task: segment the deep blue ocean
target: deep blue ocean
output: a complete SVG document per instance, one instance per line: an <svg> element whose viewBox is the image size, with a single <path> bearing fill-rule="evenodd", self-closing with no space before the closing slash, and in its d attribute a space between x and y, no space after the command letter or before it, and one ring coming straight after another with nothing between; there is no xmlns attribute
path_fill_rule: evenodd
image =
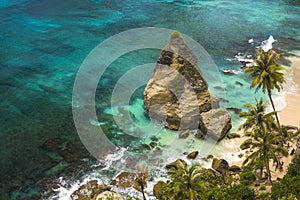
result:
<svg viewBox="0 0 300 200"><path fill-rule="evenodd" d="M0 163L0 199L49 199L53 192L51 188L55 187L55 181L60 177L73 181L89 172L89 168L98 162L81 143L74 124L72 112L72 93L76 74L87 55L99 44L115 34L135 28L154 27L178 30L192 38L204 47L219 69L230 68L237 70L237 74L230 76L219 73L223 81L222 86L226 93L227 107L243 108L244 103L253 102L256 95L249 87L250 80L240 70L240 63L235 60L235 56L239 53L253 54L255 47L272 34L277 41L274 47L286 52L300 51L300 0L280 0L276 1L266 0L243 1L237 0L198 1L188 0L142 0L138 1L126 0L122 1L108 0L1 0L0 5ZM110 99L115 84L124 74L135 66L147 63L155 63L160 53L158 49L143 49L131 52L118 58L108 67L99 83L95 100L98 120L104 123L107 136L118 146L125 147L132 144L132 138L125 135L115 126L110 108ZM143 86L132 95L130 108L141 124L148 122L146 117L138 115L142 113ZM234 127L239 123L238 116L231 111ZM213 94L218 92L218 86L210 89ZM254 44L247 43L250 38L254 39ZM140 141L134 141L138 146Z"/></svg>

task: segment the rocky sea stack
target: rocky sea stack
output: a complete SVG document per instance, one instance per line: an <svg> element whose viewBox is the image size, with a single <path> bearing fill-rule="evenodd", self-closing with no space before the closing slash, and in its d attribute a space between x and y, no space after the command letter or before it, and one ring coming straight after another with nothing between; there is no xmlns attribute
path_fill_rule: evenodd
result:
<svg viewBox="0 0 300 200"><path fill-rule="evenodd" d="M180 33L176 31L171 35L170 42L162 51L155 67L154 72L146 87L144 94L144 102L147 114L153 119L163 124L168 128L174 130L191 130L200 129L204 135L207 134L212 137L219 140L223 138L231 127L231 119L228 112L219 108L216 98L210 94L206 80L204 79L200 70L197 64L198 62L197 58L184 41Z"/></svg>

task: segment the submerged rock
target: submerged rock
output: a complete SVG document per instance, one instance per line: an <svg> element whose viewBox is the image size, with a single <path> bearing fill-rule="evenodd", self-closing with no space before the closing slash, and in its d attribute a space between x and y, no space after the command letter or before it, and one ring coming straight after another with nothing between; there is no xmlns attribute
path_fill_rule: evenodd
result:
<svg viewBox="0 0 300 200"><path fill-rule="evenodd" d="M236 114L239 115L240 114L242 110L238 108L229 107L225 109L228 109L226 110L232 111Z"/></svg>
<svg viewBox="0 0 300 200"><path fill-rule="evenodd" d="M184 41L182 37L178 32L174 32L171 36L170 42L162 51L155 67L154 72L145 89L144 94L144 102L148 116L157 121L163 124L168 128L174 130L195 130L200 129L205 136L209 129L209 134L213 137L219 139L223 138L227 132L231 127L231 118L227 111L220 111L217 99L210 94L206 80L204 79L200 70L197 64L197 58ZM216 117L216 119L210 119L210 117Z"/></svg>
<svg viewBox="0 0 300 200"><path fill-rule="evenodd" d="M189 135L189 130L184 130L186 131L181 131L178 136L179 138L183 139L188 137Z"/></svg>

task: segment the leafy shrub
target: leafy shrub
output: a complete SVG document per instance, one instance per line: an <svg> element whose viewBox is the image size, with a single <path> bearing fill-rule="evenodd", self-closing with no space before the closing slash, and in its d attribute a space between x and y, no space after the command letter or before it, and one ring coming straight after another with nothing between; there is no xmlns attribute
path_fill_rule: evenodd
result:
<svg viewBox="0 0 300 200"><path fill-rule="evenodd" d="M252 168L247 166L244 166L242 169L242 171L240 175L240 183L246 186L247 186L253 183L256 179L256 178L252 171Z"/></svg>
<svg viewBox="0 0 300 200"><path fill-rule="evenodd" d="M277 199L280 200L295 200L296 198L296 196L292 194L291 193L288 197L284 197Z"/></svg>
<svg viewBox="0 0 300 200"><path fill-rule="evenodd" d="M228 200L254 200L255 198L255 194L254 190L251 189L244 185L240 184L236 184L231 187L226 187L224 186L220 188L219 187L215 187L214 189L210 191L208 197L205 199L209 199Z"/></svg>
<svg viewBox="0 0 300 200"><path fill-rule="evenodd" d="M270 200L271 199L270 195L271 194L267 192L263 192L259 195L259 199L262 200Z"/></svg>
<svg viewBox="0 0 300 200"><path fill-rule="evenodd" d="M263 184L260 188L260 190L266 190L266 186L264 185Z"/></svg>

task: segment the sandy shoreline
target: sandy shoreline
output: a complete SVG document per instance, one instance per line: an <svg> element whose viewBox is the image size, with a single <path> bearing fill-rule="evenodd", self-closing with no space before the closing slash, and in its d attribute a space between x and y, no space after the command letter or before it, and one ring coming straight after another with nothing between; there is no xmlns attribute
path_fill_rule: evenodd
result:
<svg viewBox="0 0 300 200"><path fill-rule="evenodd" d="M284 96L285 94L286 105L279 113L280 120L282 124L289 125L293 125L299 127L300 125L300 58L298 57L289 57L291 58L287 58L292 62L291 69L292 69L291 73L293 73L293 82L295 83L295 87L293 91L285 92ZM289 84L285 84L286 87Z"/></svg>
<svg viewBox="0 0 300 200"><path fill-rule="evenodd" d="M284 86L283 92L285 99L286 103L285 107L280 110L279 115L281 124L287 125L291 125L299 127L300 125L300 57L288 57L287 59L291 61L291 67L288 68L291 69L287 75L291 75L292 72L293 84L287 82ZM230 165L235 165L242 166L243 161L245 160L246 150L242 151L239 147L248 137L240 137L242 138L228 139L221 142L229 151L231 153L219 153L221 154L216 156L226 159ZM284 163L283 167L283 171L275 170L272 166L272 179L276 179L277 177L282 178L286 174L288 167L292 160L293 156L290 155L287 157L281 159ZM291 144L292 148L289 148L289 154L295 145L296 144ZM289 88L291 85L295 87ZM243 155L242 157L238 155Z"/></svg>

